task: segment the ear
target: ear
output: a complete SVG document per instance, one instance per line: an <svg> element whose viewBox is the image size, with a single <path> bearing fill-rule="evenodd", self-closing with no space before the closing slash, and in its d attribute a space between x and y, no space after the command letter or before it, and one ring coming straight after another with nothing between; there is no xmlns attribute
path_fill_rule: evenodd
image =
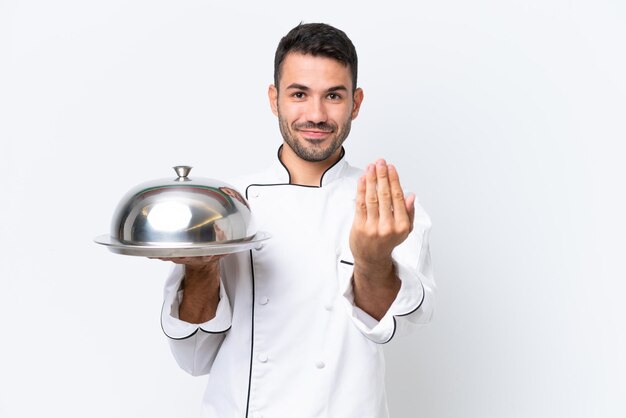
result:
<svg viewBox="0 0 626 418"><path fill-rule="evenodd" d="M271 108L274 115L278 117L278 102L277 104L278 96L278 91L276 87L273 84L269 86L268 91L268 96L270 103Z"/></svg>
<svg viewBox="0 0 626 418"><path fill-rule="evenodd" d="M357 117L364 97L363 91L361 88L357 88L354 92L353 99L353 107L351 117L352 121L353 120Z"/></svg>

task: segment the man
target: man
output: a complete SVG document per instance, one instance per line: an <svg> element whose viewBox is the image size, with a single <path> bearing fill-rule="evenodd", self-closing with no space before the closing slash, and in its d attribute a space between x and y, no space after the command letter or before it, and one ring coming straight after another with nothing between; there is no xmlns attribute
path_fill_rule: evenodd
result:
<svg viewBox="0 0 626 418"><path fill-rule="evenodd" d="M363 174L345 162L343 143L363 101L363 91L357 87L357 55L350 39L341 31L325 24L302 24L291 30L280 42L275 56L275 79L268 91L271 109L278 118L283 141L274 164L267 171L233 182L248 200L259 229L273 234L264 246L253 251L225 256L170 259L178 264L166 285L162 324L179 365L193 375L210 374L202 408L205 417L329 418L382 418L388 416L384 386L384 360L381 345L416 324L428 323L432 314L434 289L428 245L429 218L411 195L405 198L396 169L381 159L369 165Z"/></svg>

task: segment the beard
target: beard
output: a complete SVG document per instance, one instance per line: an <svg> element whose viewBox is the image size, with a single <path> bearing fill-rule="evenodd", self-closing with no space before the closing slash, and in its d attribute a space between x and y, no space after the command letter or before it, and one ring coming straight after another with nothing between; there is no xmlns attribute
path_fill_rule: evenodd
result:
<svg viewBox="0 0 626 418"><path fill-rule="evenodd" d="M309 162L316 162L323 161L329 158L340 148L350 132L351 126L351 119L349 119L340 127L332 123L321 122L317 123L311 122L297 124L293 123L290 127L287 121L278 113L280 131L285 141L298 157ZM332 132L334 134L329 145L324 148L320 143L310 142L305 139L298 136L296 132L300 129L314 129L326 132Z"/></svg>

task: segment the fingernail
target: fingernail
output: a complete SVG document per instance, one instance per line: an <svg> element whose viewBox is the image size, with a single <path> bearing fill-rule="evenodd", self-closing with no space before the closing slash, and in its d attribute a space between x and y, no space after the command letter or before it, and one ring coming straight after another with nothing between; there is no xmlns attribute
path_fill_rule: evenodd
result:
<svg viewBox="0 0 626 418"><path fill-rule="evenodd" d="M390 165L389 163L388 168L390 171L395 171L395 166L391 164Z"/></svg>
<svg viewBox="0 0 626 418"><path fill-rule="evenodd" d="M367 169L369 172L373 172L374 170L374 166L373 164L369 164L367 168Z"/></svg>
<svg viewBox="0 0 626 418"><path fill-rule="evenodd" d="M383 159L378 159L376 163L378 166L382 166L385 165L385 160Z"/></svg>

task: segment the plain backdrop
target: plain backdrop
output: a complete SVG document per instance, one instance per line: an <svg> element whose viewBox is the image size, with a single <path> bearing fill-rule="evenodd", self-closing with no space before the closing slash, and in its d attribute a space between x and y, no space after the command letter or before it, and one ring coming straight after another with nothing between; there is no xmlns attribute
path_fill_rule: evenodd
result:
<svg viewBox="0 0 626 418"><path fill-rule="evenodd" d="M129 188L144 181L173 175L172 165L191 164L196 175L221 179L266 167L281 141L276 120L269 110L266 93L273 76L273 54L280 37L301 21L331 23L348 32L360 54L359 83L366 97L346 145L348 161L360 167L382 156L397 166L406 190L415 192L433 220L431 241L438 291L437 311L431 325L385 347L388 364L387 384L392 418L626 417L625 237L626 5L623 1L529 0L453 0L405 2L271 1L250 2L114 0L0 0L0 417L197 417L206 377L192 378L177 368L159 324L162 288L169 266L163 262L112 254L91 241L107 231L115 205Z"/></svg>

